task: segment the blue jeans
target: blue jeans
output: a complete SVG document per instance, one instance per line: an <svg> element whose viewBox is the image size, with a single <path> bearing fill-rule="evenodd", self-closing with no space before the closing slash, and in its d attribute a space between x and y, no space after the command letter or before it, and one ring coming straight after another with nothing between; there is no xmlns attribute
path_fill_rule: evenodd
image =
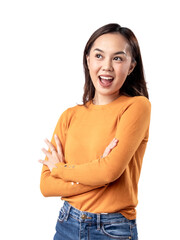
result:
<svg viewBox="0 0 180 240"><path fill-rule="evenodd" d="M137 233L136 220L129 220L119 213L101 214L96 214L87 212L83 212L73 207L67 202L65 202L59 213L59 215L56 226L56 233L53 240L110 240L111 239L129 240L129 239L134 240L138 240Z"/></svg>

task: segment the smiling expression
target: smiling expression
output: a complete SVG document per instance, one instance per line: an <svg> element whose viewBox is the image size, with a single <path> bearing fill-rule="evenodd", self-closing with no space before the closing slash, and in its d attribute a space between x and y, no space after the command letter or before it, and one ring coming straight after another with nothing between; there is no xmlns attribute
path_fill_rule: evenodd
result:
<svg viewBox="0 0 180 240"><path fill-rule="evenodd" d="M116 98L119 94L119 90L122 86L127 77L133 70L135 66L135 62L132 59L129 45L126 40L121 34L117 33L109 33L99 36L95 41L93 45L87 58L87 62L91 79L95 88L95 97L102 96L110 96Z"/></svg>

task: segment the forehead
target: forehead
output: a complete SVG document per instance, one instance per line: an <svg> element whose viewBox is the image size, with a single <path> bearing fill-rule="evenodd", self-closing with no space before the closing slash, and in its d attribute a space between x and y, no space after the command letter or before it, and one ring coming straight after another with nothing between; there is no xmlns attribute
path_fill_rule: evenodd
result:
<svg viewBox="0 0 180 240"><path fill-rule="evenodd" d="M92 47L92 50L96 48L98 48L104 51L105 52L114 52L123 51L128 52L129 50L129 45L127 41L121 34L117 33L107 33L109 34L104 34L97 38L94 43Z"/></svg>

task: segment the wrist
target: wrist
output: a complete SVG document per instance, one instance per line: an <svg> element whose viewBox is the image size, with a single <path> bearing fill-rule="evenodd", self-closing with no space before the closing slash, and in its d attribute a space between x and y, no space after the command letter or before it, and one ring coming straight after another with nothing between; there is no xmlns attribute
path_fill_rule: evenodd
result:
<svg viewBox="0 0 180 240"><path fill-rule="evenodd" d="M51 176L55 177L62 178L62 172L65 164L61 162L60 162L56 164L55 164L51 171Z"/></svg>
<svg viewBox="0 0 180 240"><path fill-rule="evenodd" d="M49 168L52 173L52 171L53 169L58 167L54 164L52 164Z"/></svg>

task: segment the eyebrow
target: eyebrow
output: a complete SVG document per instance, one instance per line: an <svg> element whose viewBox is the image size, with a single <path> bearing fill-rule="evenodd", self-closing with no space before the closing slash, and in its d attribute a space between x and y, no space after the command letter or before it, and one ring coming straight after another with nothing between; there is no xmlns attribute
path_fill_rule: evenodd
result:
<svg viewBox="0 0 180 240"><path fill-rule="evenodd" d="M117 51L119 52L115 52L114 55L122 54L127 55L124 51ZM94 50L94 51L98 51L104 53L104 51L98 48L97 48L95 49Z"/></svg>

